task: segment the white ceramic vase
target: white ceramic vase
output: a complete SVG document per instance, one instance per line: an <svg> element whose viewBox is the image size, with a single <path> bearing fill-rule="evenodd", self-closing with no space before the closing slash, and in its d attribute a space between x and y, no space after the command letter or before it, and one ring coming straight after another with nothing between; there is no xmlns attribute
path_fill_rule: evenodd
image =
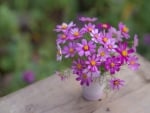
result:
<svg viewBox="0 0 150 113"><path fill-rule="evenodd" d="M93 101L96 100L102 99L102 97L104 93L104 89L105 85L103 84L101 84L97 81L93 82L88 86L84 85L82 87L82 91L83 97L87 100Z"/></svg>

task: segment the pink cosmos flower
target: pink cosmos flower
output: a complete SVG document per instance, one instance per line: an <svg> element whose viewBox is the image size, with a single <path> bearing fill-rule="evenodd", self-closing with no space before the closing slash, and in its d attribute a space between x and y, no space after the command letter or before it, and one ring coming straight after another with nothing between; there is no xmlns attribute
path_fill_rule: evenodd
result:
<svg viewBox="0 0 150 113"><path fill-rule="evenodd" d="M71 68L73 73L77 76L76 80L80 81L81 86L82 85L90 85L91 81L92 83L95 78L102 76L100 75L106 72L109 72L112 78L109 83L112 89L119 89L124 85L124 81L117 78L116 77L115 79L113 74L117 73L120 69L122 65L127 64L129 68L133 70L137 70L139 67L139 63L137 62L138 58L137 57L132 55L132 53L136 51L136 47L138 46L138 39L136 34L134 37L134 42L131 49L128 47L127 42L130 37L129 30L124 24L120 22L118 25L119 29L117 29L113 27L106 23L94 24L94 21L98 20L96 18L82 17L78 19L82 22L79 22L83 25L76 25L72 22L68 23L70 24L64 23L60 24L62 25L57 25L55 31L56 31L58 35L57 42L57 60L62 60L62 55L66 58L70 58L70 60L73 60ZM58 73L58 76L60 76L62 80L66 77L64 73Z"/></svg>
<svg viewBox="0 0 150 113"><path fill-rule="evenodd" d="M61 33L63 34L58 34L58 36L57 41L56 39L57 44L62 44L60 43L64 44L69 38L68 39L68 34L66 33Z"/></svg>
<svg viewBox="0 0 150 113"><path fill-rule="evenodd" d="M117 40L115 41L122 41L122 38L121 31L117 31L116 28L112 27L109 29L109 33L113 36L111 37Z"/></svg>
<svg viewBox="0 0 150 113"><path fill-rule="evenodd" d="M70 24L64 23L60 24L62 25L57 25L55 31L58 32L65 32L71 28L75 26L76 25L72 22L68 23Z"/></svg>
<svg viewBox="0 0 150 113"><path fill-rule="evenodd" d="M102 37L99 35L101 35L98 30L99 29L96 29L92 30L92 32L90 34L92 38L91 40L95 42L96 43L98 43L98 40L101 40L98 38Z"/></svg>
<svg viewBox="0 0 150 113"><path fill-rule="evenodd" d="M81 32L83 31L78 29L80 28L72 28L70 31L71 34L70 39L72 40L77 39L82 37L84 32Z"/></svg>
<svg viewBox="0 0 150 113"><path fill-rule="evenodd" d="M88 17L80 17L79 20L83 22L94 22L98 19L95 17L92 18Z"/></svg>
<svg viewBox="0 0 150 113"><path fill-rule="evenodd" d="M74 57L76 52L75 48L76 46L76 44L71 42L69 42L68 46L64 46L63 50L62 51L62 52L65 56L65 58L72 57Z"/></svg>
<svg viewBox="0 0 150 113"><path fill-rule="evenodd" d="M109 82L110 82L110 86L113 90L117 89L118 91L123 85L124 87L124 82L126 81L116 78L112 78Z"/></svg>
<svg viewBox="0 0 150 113"><path fill-rule="evenodd" d="M98 48L98 56L100 57L100 61L104 61L109 57L110 57L109 51L105 48L101 46Z"/></svg>
<svg viewBox="0 0 150 113"><path fill-rule="evenodd" d="M84 28L82 30L85 32L90 32L88 33L93 32L91 31L95 29L95 25L90 23L86 24L85 24Z"/></svg>
<svg viewBox="0 0 150 113"><path fill-rule="evenodd" d="M105 66L106 70L110 71L110 74L115 74L115 72L120 70L120 67L121 65L118 58L114 56L112 57L107 58L107 60L105 62Z"/></svg>
<svg viewBox="0 0 150 113"><path fill-rule="evenodd" d="M100 63L100 58L96 56L96 54L93 55L88 57L88 59L85 63L87 64L88 71L89 70L92 72L98 72L99 68L98 70L98 66L102 63Z"/></svg>
<svg viewBox="0 0 150 113"><path fill-rule="evenodd" d="M80 56L84 56L82 55L88 56L95 52L96 45L92 43L95 43L92 41L87 42L87 40L86 39L82 39L82 43L77 43L77 45L76 49L79 55Z"/></svg>
<svg viewBox="0 0 150 113"><path fill-rule="evenodd" d="M125 60L127 62L129 55L135 51L132 49L127 49L127 43L125 42L123 43L119 42L118 46L119 47L115 49L120 55L121 61L123 64Z"/></svg>
<svg viewBox="0 0 150 113"><path fill-rule="evenodd" d="M104 46L107 50L111 52L115 52L115 48L117 48L116 41L115 39L111 38L106 42L106 44Z"/></svg>
<svg viewBox="0 0 150 113"><path fill-rule="evenodd" d="M101 33L101 38L98 39L100 40L98 40L100 44L106 45L105 44L110 40L111 40L112 37L110 33Z"/></svg>
<svg viewBox="0 0 150 113"><path fill-rule="evenodd" d="M119 24L119 29L124 37L127 39L130 38L129 31L129 30L121 21Z"/></svg>
<svg viewBox="0 0 150 113"><path fill-rule="evenodd" d="M85 85L89 86L92 81L92 78L85 73L81 73L83 74L77 75L78 77L77 76L76 80L81 82L79 83L82 85L86 84Z"/></svg>
<svg viewBox="0 0 150 113"><path fill-rule="evenodd" d="M84 60L78 58L77 61L73 61L72 69L74 74L76 74L80 75L83 71L84 68L85 70L86 64L85 66Z"/></svg>
<svg viewBox="0 0 150 113"><path fill-rule="evenodd" d="M61 61L62 59L62 52L61 48L59 44L57 44L57 61Z"/></svg>
<svg viewBox="0 0 150 113"><path fill-rule="evenodd" d="M135 70L139 70L138 69L140 65L141 64L137 63L138 59L136 56L131 56L128 58L128 62L127 63L129 68L135 71Z"/></svg>
<svg viewBox="0 0 150 113"><path fill-rule="evenodd" d="M97 28L102 29L109 29L111 27L110 24L106 23L99 23L97 26Z"/></svg>
<svg viewBox="0 0 150 113"><path fill-rule="evenodd" d="M133 48L136 53L136 49L138 45L138 37L135 33L134 38L134 40L132 48Z"/></svg>

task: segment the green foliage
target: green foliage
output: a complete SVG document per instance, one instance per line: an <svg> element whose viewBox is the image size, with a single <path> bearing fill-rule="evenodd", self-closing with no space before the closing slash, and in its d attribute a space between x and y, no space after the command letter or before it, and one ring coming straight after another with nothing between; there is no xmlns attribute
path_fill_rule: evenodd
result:
<svg viewBox="0 0 150 113"><path fill-rule="evenodd" d="M1 5L0 8L0 38L4 38L9 37L14 34L15 34L18 28L17 18L17 14L16 16L15 12L11 11L6 5Z"/></svg>

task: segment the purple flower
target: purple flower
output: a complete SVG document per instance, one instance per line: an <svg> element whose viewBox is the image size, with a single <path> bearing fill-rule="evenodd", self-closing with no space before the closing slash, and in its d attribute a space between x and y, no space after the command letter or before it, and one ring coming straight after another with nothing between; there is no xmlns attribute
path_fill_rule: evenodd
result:
<svg viewBox="0 0 150 113"><path fill-rule="evenodd" d="M149 47L150 43L150 34L145 34L143 37L144 44L148 45Z"/></svg>
<svg viewBox="0 0 150 113"><path fill-rule="evenodd" d="M83 73L79 75L76 76L79 76L75 79L78 81L80 81L80 84L82 85L86 84L85 85L89 86L92 81L92 78L91 77L86 74L88 73Z"/></svg>
<svg viewBox="0 0 150 113"><path fill-rule="evenodd" d="M110 24L106 23L99 23L97 26L97 28L102 29L109 29L111 27Z"/></svg>
<svg viewBox="0 0 150 113"><path fill-rule="evenodd" d="M92 32L90 34L92 38L91 40L95 42L96 43L98 43L98 40L101 40L98 38L102 37L99 35L101 35L98 30L99 29L96 29L92 30Z"/></svg>
<svg viewBox="0 0 150 113"><path fill-rule="evenodd" d="M110 82L110 86L113 90L117 89L118 91L123 85L124 87L124 82L126 81L116 78L112 78L109 82Z"/></svg>
<svg viewBox="0 0 150 113"><path fill-rule="evenodd" d="M80 38L84 35L83 34L82 30L79 30L79 28L73 28L73 30L72 28L70 32L71 34L70 39L72 40Z"/></svg>
<svg viewBox="0 0 150 113"><path fill-rule="evenodd" d="M110 74L115 74L115 72L120 70L120 67L121 65L118 58L113 56L114 57L111 57L107 58L105 62L105 66L106 70L110 71Z"/></svg>
<svg viewBox="0 0 150 113"><path fill-rule="evenodd" d="M98 56L100 57L100 61L104 61L109 57L110 57L109 51L105 48L101 46L98 50Z"/></svg>
<svg viewBox="0 0 150 113"><path fill-rule="evenodd" d="M132 48L133 48L136 53L136 49L138 45L138 37L135 33L134 38L134 40Z"/></svg>
<svg viewBox="0 0 150 113"><path fill-rule="evenodd" d="M85 63L87 64L87 68L91 71L94 72L98 72L98 67L100 64L100 58L98 57L94 54L94 55L88 57L88 59Z"/></svg>
<svg viewBox="0 0 150 113"><path fill-rule="evenodd" d="M119 42L118 48L114 49L120 54L120 57L123 64L125 60L127 62L129 55L135 51L132 49L127 49L127 43L125 42L123 43Z"/></svg>
<svg viewBox="0 0 150 113"><path fill-rule="evenodd" d="M127 39L130 38L129 31L129 30L121 21L119 24L119 29L124 37Z"/></svg>
<svg viewBox="0 0 150 113"><path fill-rule="evenodd" d="M57 25L55 31L58 32L65 32L71 28L75 26L76 25L72 22L68 23L70 24L64 23L60 24L62 25Z"/></svg>
<svg viewBox="0 0 150 113"><path fill-rule="evenodd" d="M29 84L34 82L35 80L35 75L33 71L29 70L28 70L24 72L23 73L23 79L26 83L30 83Z"/></svg>
<svg viewBox="0 0 150 113"><path fill-rule="evenodd" d="M122 37L121 32L116 30L116 28L112 27L109 29L109 33L113 36L111 37L116 39L116 41L122 41Z"/></svg>
<svg viewBox="0 0 150 113"><path fill-rule="evenodd" d="M85 70L86 64L85 66L84 60L78 58L77 61L73 61L72 69L74 74L76 74L80 75L83 71L84 68Z"/></svg>
<svg viewBox="0 0 150 113"><path fill-rule="evenodd" d="M57 41L56 39L57 44L62 44L60 43L64 44L68 39L68 37L67 33L62 33L64 34L58 34L58 36Z"/></svg>
<svg viewBox="0 0 150 113"><path fill-rule="evenodd" d="M94 22L98 19L95 17L92 18L88 17L80 17L79 20L83 22Z"/></svg>
<svg viewBox="0 0 150 113"><path fill-rule="evenodd" d="M85 26L82 30L85 32L89 32L89 33L93 31L95 29L95 25L90 23L86 24L85 25Z"/></svg>
<svg viewBox="0 0 150 113"><path fill-rule="evenodd" d="M65 56L65 58L72 57L74 57L76 52L75 47L76 47L75 43L69 42L68 46L64 46L63 50L62 51L62 52Z"/></svg>
<svg viewBox="0 0 150 113"><path fill-rule="evenodd" d="M110 38L104 46L107 50L111 52L115 52L115 48L117 48L116 41L115 39L111 38Z"/></svg>
<svg viewBox="0 0 150 113"><path fill-rule="evenodd" d="M137 70L138 69L140 64L137 62L138 58L132 54L132 53L136 52L136 48L138 45L138 39L136 34L134 37L134 41L131 49L127 44L127 39L131 38L130 37L129 30L124 24L120 22L118 25L118 29L117 29L109 24L105 23L101 23L95 24L93 23L98 19L96 18L84 17L80 17L77 25L72 22L68 23L62 23L61 25L57 25L55 31L58 35L57 42L57 60L60 61L62 60L62 54L64 58L69 58L72 62L72 67L71 65L72 73L77 76L76 80L79 81L81 85L85 85L89 86L91 82L97 78L99 78L103 73L108 72L112 78L109 83L112 89L120 89L121 85L122 87L124 83L124 81L117 78L114 78L114 73L115 74L120 70L121 66L126 64L129 68L133 70ZM60 76L62 80L67 77L64 73L58 73L57 71L58 76ZM146 43L150 43L150 40L147 39L150 37L148 34L148 38L145 38Z"/></svg>
<svg viewBox="0 0 150 113"><path fill-rule="evenodd" d="M110 33L101 33L101 38L99 38L99 43L104 45L110 40L111 40L112 37Z"/></svg>
<svg viewBox="0 0 150 113"><path fill-rule="evenodd" d="M87 40L83 39L82 38L82 43L77 43L77 45L76 49L79 55L80 56L84 56L82 55L88 56L95 52L96 45L92 43L94 42L92 41L87 42Z"/></svg>
<svg viewBox="0 0 150 113"><path fill-rule="evenodd" d="M140 64L136 62L138 61L138 58L136 56L131 56L128 58L128 62L127 63L129 68L135 71L136 70L139 68Z"/></svg>
<svg viewBox="0 0 150 113"><path fill-rule="evenodd" d="M57 61L61 61L62 59L62 52L61 48L59 44L57 44Z"/></svg>

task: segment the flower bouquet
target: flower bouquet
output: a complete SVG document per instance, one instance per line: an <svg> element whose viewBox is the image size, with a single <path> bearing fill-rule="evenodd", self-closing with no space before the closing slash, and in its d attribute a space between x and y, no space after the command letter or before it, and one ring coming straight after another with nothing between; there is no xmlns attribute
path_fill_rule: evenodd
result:
<svg viewBox="0 0 150 113"><path fill-rule="evenodd" d="M70 24L64 23L60 24L62 25L57 25L55 30L58 34L58 37L56 41L58 51L57 54L57 60L61 61L63 56L66 59L71 59L72 64L71 69L73 74L75 74L77 82L78 81L80 81L80 84L88 89L90 87L94 88L93 84L97 79L101 80L107 76L109 76L110 79L108 81L104 81L114 90L117 89L117 90L121 88L124 84L125 81L120 79L115 76L117 72L119 72L123 65L128 65L129 68L133 70L137 70L139 66L138 59L136 55L134 53L136 52L136 48L138 45L138 39L136 34L132 39L130 35L129 30L121 21L118 25L118 29L109 24L105 23L97 23L97 18L81 17L76 24L72 22L68 23ZM62 79L67 76L66 75L60 74L62 78ZM93 90L89 92L94 92ZM132 40L132 44L130 43Z"/></svg>

